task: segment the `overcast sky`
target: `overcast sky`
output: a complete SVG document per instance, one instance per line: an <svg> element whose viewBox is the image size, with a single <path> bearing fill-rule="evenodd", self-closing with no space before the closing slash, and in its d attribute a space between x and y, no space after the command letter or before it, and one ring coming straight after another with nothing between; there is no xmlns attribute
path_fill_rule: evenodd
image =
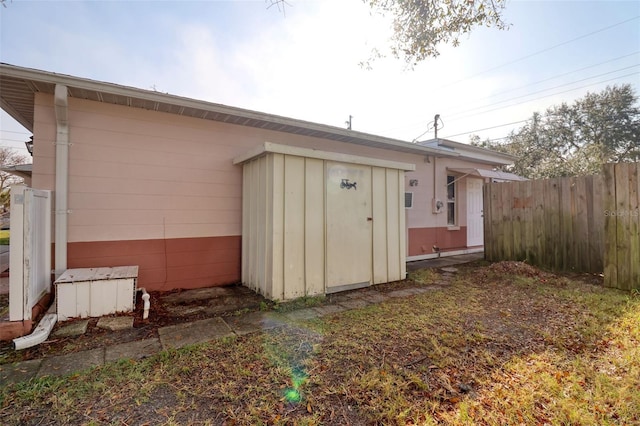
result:
<svg viewBox="0 0 640 426"><path fill-rule="evenodd" d="M502 138L537 111L543 112L548 106L570 101L613 84L632 83L637 93L640 88L640 1L509 1L503 17L512 25L508 31L480 28L462 39L461 47L442 47L440 56L426 61L410 71L401 60L389 58L373 62L373 69L366 69L358 64L368 58L372 48L386 49L391 32L388 19L370 15L370 9L360 0L290 0L284 13L262 1L41 1L7 0L7 8L0 8L0 62L163 92L342 127L352 114L353 129L408 141L434 138L433 130L427 131L437 112L445 125L439 131L439 136L467 143L472 133L484 138ZM22 149L29 133L3 113L0 119L0 145Z"/></svg>

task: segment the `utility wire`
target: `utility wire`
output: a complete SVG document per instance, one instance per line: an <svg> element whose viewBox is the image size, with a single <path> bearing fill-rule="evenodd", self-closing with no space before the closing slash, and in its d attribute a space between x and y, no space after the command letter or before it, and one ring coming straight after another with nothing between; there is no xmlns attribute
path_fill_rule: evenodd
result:
<svg viewBox="0 0 640 426"><path fill-rule="evenodd" d="M535 101L549 97L570 92L592 86L627 77L634 75L640 74L640 72L636 72L616 77L609 79L596 82L562 91L549 94L536 98L523 101L487 110L461 117L451 119L450 121L458 121L473 116L482 115L491 112L515 106ZM450 135L444 138L449 138L489 129L477 129L471 131L454 135ZM431 128L428 128L420 137L427 133ZM505 126L513 123L498 126L497 127Z"/></svg>
<svg viewBox="0 0 640 426"><path fill-rule="evenodd" d="M536 98L504 106L491 109L455 119L451 121L456 121L473 116L480 115L495 111L502 109L527 103L535 101L549 97L566 93L592 86L627 77L640 74L640 72L636 72L616 77L609 79L596 82L570 89L559 92L553 93Z"/></svg>
<svg viewBox="0 0 640 426"><path fill-rule="evenodd" d="M555 75L542 80L514 88L505 90L486 97L476 99L471 101L471 103L489 99L502 94L532 86L577 72L620 60L640 53L640 50L631 53L594 64L584 67L576 69L560 74ZM452 115L457 115L460 113L494 105L494 104L487 105L467 110L458 110L454 109L449 111L445 110L441 115L449 117ZM423 121L421 120L415 122L409 123L401 126L397 126L384 131L389 131L422 125ZM527 96L534 93L530 93L526 95L521 96ZM425 133L429 131L428 128ZM426 126L430 126L430 122L429 124Z"/></svg>
<svg viewBox="0 0 640 426"><path fill-rule="evenodd" d="M493 129L507 126L517 124L523 123L528 121L531 119L524 119L526 120L522 120L509 123L502 124L485 128L479 129L474 130L462 133L455 134L453 135L449 135L443 138L443 139L447 139L458 136L464 135L481 131L489 130Z"/></svg>
<svg viewBox="0 0 640 426"><path fill-rule="evenodd" d="M557 48L574 42L608 30L615 27L622 25L640 18L640 14L633 17L610 25L590 32L574 38L543 49L516 59L488 69L464 78L445 85L438 88L437 91L441 91L441 90L451 86L476 77L512 64L517 63L530 58ZM399 129L397 127L391 130Z"/></svg>
<svg viewBox="0 0 640 426"><path fill-rule="evenodd" d="M28 142L25 140L13 139L7 138L0 138L0 140L9 142L23 142L21 143Z"/></svg>
<svg viewBox="0 0 640 426"><path fill-rule="evenodd" d="M0 129L0 132L10 133L21 134L27 135L31 135L31 133L19 131L15 131Z"/></svg>
<svg viewBox="0 0 640 426"><path fill-rule="evenodd" d="M594 64L570 71L550 77L538 81L514 88L509 89L494 93L493 95L483 98L477 99L477 101L487 99L506 93L513 91L519 90L524 88L537 85L541 83L545 82L577 72L582 71L602 65L620 60L640 53L640 50L632 53L621 56Z"/></svg>
<svg viewBox="0 0 640 426"><path fill-rule="evenodd" d="M640 18L640 15L619 22L593 31L574 38L549 47L524 56L516 59L488 69L440 87L442 89L449 87L452 85L468 80L506 66L514 64L554 49L574 42L591 36L610 29L627 23Z"/></svg>
<svg viewBox="0 0 640 426"><path fill-rule="evenodd" d="M445 139L477 132L505 126L509 125L516 124L528 121L528 119L520 121L509 123L504 124L482 129L477 129L453 135L449 135L445 137ZM632 73L627 75L618 77L603 81L594 83L584 86L577 88L567 90L563 92L556 93L538 98L539 99L564 93L579 89L593 85L598 84L625 77L632 75L640 74L640 72L635 72L637 73ZM502 109L507 107L514 106L509 104L509 106L497 108L498 109ZM477 115L483 114L491 111L486 111L478 114Z"/></svg>
<svg viewBox="0 0 640 426"><path fill-rule="evenodd" d="M562 84L545 89L540 90L523 95L518 96L490 104L485 105L461 111L447 116L449 118L461 115L497 105L518 99L527 97L574 84L580 83L591 79L601 77L640 66L640 64L636 64L634 65L603 73L567 83ZM464 115L463 117L453 118L453 121L468 117L469 115Z"/></svg>

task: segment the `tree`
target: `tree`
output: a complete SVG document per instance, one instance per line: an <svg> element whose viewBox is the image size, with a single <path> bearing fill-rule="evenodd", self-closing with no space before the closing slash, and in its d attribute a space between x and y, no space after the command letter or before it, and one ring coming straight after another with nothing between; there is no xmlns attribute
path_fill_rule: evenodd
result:
<svg viewBox="0 0 640 426"><path fill-rule="evenodd" d="M14 184L22 182L22 178L0 170L0 208L7 208L9 205L9 187ZM3 147L0 150L0 167L6 167L19 164L24 164L28 162L28 157L17 153L13 148Z"/></svg>
<svg viewBox="0 0 640 426"><path fill-rule="evenodd" d="M609 87L598 93L589 93L570 105L566 103L548 108L543 116L535 112L531 120L519 130L511 132L504 144L488 141L480 142L477 136L471 143L509 153L516 156L515 165L510 168L512 172L531 178L540 178L594 174L599 173L604 163L629 162L640 161L640 109L637 104L637 98L631 85L626 85Z"/></svg>
<svg viewBox="0 0 640 426"><path fill-rule="evenodd" d="M412 66L430 57L436 57L440 54L438 49L440 45L450 43L455 46L459 45L461 36L480 26L495 27L505 30L508 26L502 19L502 13L507 0L363 0L376 13L392 16L394 34L391 40L391 52L394 57L402 59L408 64ZM269 7L276 5L282 11L288 4L286 0L265 0ZM374 50L373 59L382 56L378 50Z"/></svg>
<svg viewBox="0 0 640 426"><path fill-rule="evenodd" d="M507 0L362 0L370 5L373 10L384 15L392 14L393 20L393 32L391 51L396 58L403 59L407 64L414 65L430 57L437 57L439 53L439 45L446 44L459 45L461 36L480 26L495 27L505 30L508 26L502 19L502 13Z"/></svg>

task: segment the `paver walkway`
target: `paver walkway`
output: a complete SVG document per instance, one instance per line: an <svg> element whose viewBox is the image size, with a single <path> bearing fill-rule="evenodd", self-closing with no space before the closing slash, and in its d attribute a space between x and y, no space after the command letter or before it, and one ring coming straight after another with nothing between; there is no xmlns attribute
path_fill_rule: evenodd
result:
<svg viewBox="0 0 640 426"><path fill-rule="evenodd" d="M217 317L158 328L159 337L136 341L85 351L10 364L0 365L0 385L25 381L35 377L66 375L84 369L125 358L138 359L150 356L164 349L181 347L186 345L206 342L234 335L241 335L270 329L288 323L307 320L348 310L361 308L376 303L381 303L395 298L408 297L434 290L447 283L453 277L456 269L450 266L482 259L482 254L476 254L416 262L408 264L408 271L430 267L442 268L445 273L441 275L441 281L431 286L417 286L384 293L371 287L340 294L335 302L312 308L306 308L284 313L268 312L250 312L242 315L226 317Z"/></svg>

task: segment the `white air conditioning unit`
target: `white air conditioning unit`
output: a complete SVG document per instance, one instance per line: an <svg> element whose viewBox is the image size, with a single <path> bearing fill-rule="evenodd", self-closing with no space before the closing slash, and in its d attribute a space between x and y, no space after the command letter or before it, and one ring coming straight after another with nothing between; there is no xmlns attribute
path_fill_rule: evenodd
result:
<svg viewBox="0 0 640 426"><path fill-rule="evenodd" d="M56 288L57 315L59 321L64 321L70 318L98 317L123 312L132 312L135 307L135 302L138 272L138 266L125 266L121 267L83 268L66 270L55 282Z"/></svg>

